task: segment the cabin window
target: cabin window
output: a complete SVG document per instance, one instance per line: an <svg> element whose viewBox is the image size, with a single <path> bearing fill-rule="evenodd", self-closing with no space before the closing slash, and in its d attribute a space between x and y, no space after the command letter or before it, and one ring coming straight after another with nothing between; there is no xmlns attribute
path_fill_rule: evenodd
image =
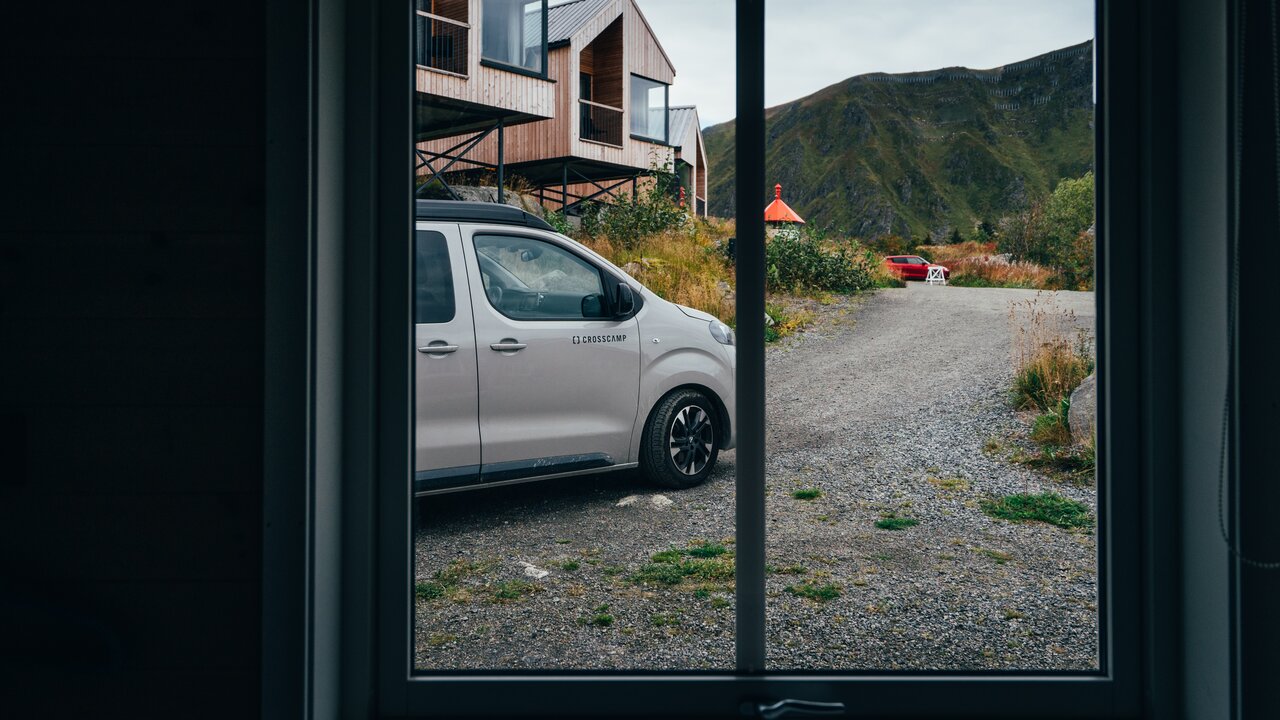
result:
<svg viewBox="0 0 1280 720"><path fill-rule="evenodd" d="M482 41L481 58L486 61L544 77L546 64L546 0L482 0Z"/></svg>
<svg viewBox="0 0 1280 720"><path fill-rule="evenodd" d="M664 143L668 143L668 85L636 75L631 75L631 84L630 131L633 136Z"/></svg>

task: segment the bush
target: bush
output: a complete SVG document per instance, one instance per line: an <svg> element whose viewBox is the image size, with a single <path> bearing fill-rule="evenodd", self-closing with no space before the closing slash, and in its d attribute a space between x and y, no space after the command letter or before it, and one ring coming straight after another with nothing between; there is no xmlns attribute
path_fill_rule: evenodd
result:
<svg viewBox="0 0 1280 720"><path fill-rule="evenodd" d="M1011 253L1015 259L1028 261L1055 269L1062 286L1073 289L1093 289L1093 255L1094 237L1088 231L1094 222L1094 178L1091 171L1079 178L1061 180L1047 199L1032 204L1026 211L1001 219L996 235L1001 251Z"/></svg>
<svg viewBox="0 0 1280 720"><path fill-rule="evenodd" d="M1032 424L1031 439L1042 446L1067 447L1072 443L1072 437L1068 420L1070 405L1070 397L1062 397L1054 410L1038 416Z"/></svg>
<svg viewBox="0 0 1280 720"><path fill-rule="evenodd" d="M875 286L870 272L875 260L870 253L858 252L855 245L839 245L825 242L820 233L809 228L783 227L766 243L766 287L773 292L792 292L799 293L823 290L849 292L868 289Z"/></svg>
<svg viewBox="0 0 1280 720"><path fill-rule="evenodd" d="M567 236L570 235L573 229L563 212L554 210L545 212L545 219L552 227L555 231Z"/></svg>
<svg viewBox="0 0 1280 720"><path fill-rule="evenodd" d="M624 250L631 250L649 236L685 227L690 223L688 209L677 206L672 193L679 178L666 167L653 167L652 180L634 199L624 196L615 198L610 204L591 204L583 212L583 232L594 238L604 234L614 246Z"/></svg>

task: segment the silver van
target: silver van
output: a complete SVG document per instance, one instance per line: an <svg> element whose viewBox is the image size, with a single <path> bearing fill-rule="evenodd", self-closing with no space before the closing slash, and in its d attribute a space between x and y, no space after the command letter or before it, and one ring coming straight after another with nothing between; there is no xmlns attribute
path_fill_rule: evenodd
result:
<svg viewBox="0 0 1280 720"><path fill-rule="evenodd" d="M638 468L645 479L667 488L697 486L712 472L720 450L733 448L735 348L733 330L708 314L665 301L599 255L525 211L502 204L418 200L414 242L416 382L415 496L544 479Z"/></svg>

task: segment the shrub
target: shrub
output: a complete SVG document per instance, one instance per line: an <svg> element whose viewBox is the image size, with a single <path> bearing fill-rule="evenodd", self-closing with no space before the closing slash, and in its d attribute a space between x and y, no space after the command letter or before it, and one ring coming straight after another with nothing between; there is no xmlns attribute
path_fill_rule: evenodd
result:
<svg viewBox="0 0 1280 720"><path fill-rule="evenodd" d="M843 245L825 242L820 233L809 228L783 227L766 243L766 286L772 292L802 292L826 290L848 292L872 288L870 253L861 253L856 245Z"/></svg>
<svg viewBox="0 0 1280 720"><path fill-rule="evenodd" d="M878 529L889 530L899 530L918 525L919 521L913 518L909 518L893 516L889 516L876 521L875 525Z"/></svg>
<svg viewBox="0 0 1280 720"><path fill-rule="evenodd" d="M563 212L553 210L545 212L545 219L547 223L551 225L554 230L564 235L570 235L573 229Z"/></svg>

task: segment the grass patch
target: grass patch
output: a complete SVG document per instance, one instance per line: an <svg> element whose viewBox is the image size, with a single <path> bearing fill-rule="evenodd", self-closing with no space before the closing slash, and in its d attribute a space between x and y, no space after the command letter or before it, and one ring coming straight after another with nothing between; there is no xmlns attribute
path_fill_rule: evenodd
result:
<svg viewBox="0 0 1280 720"><path fill-rule="evenodd" d="M1002 444L997 438L989 438L983 442L983 452L989 454L994 454L999 452L1002 448Z"/></svg>
<svg viewBox="0 0 1280 720"><path fill-rule="evenodd" d="M1013 609L1005 609L1003 612L1004 618L1007 620L1023 619L1026 616L1022 613Z"/></svg>
<svg viewBox="0 0 1280 720"><path fill-rule="evenodd" d="M570 571L570 572L578 570L581 567L579 562L575 560L568 560L560 563L560 568L565 571Z"/></svg>
<svg viewBox="0 0 1280 720"><path fill-rule="evenodd" d="M919 521L913 518L901 517L891 515L876 521L875 525L878 529L887 530L899 530L918 525Z"/></svg>
<svg viewBox="0 0 1280 720"><path fill-rule="evenodd" d="M444 633L434 633L428 636L427 641L428 645L432 647L438 647L458 641L458 637L455 635Z"/></svg>
<svg viewBox="0 0 1280 720"><path fill-rule="evenodd" d="M969 489L969 484L966 479L958 477L929 477L928 482L933 485L944 490L955 492L965 491Z"/></svg>
<svg viewBox="0 0 1280 720"><path fill-rule="evenodd" d="M683 550L673 548L656 553L629 578L632 583L644 585L675 586L686 580L720 583L733 580L735 576L734 554L721 544L702 542Z"/></svg>
<svg viewBox="0 0 1280 720"><path fill-rule="evenodd" d="M697 558L713 558L728 553L727 549L722 545L715 543L704 543L693 546L686 551L688 555Z"/></svg>
<svg viewBox="0 0 1280 720"><path fill-rule="evenodd" d="M833 584L818 585L808 582L798 585L786 586L785 591L791 594L824 604L841 596L841 591L839 587Z"/></svg>
<svg viewBox="0 0 1280 720"><path fill-rule="evenodd" d="M816 318L815 313L807 310L792 310L779 303L766 303L766 314L772 322L765 327L765 343L775 342L787 336L812 324Z"/></svg>
<svg viewBox="0 0 1280 720"><path fill-rule="evenodd" d="M534 593L543 591L541 587L533 583L520 580L498 582L490 588L490 596L491 602L498 603L514 602Z"/></svg>
<svg viewBox="0 0 1280 720"><path fill-rule="evenodd" d="M822 496L822 491L817 488L803 488L793 491L792 497L799 500L813 500Z"/></svg>
<svg viewBox="0 0 1280 720"><path fill-rule="evenodd" d="M1065 528L1090 527L1094 524L1088 508L1084 503L1069 499L1055 493L1043 493L1039 494L1016 494L993 500L986 500L981 503L982 510L990 517L1014 521L1039 521Z"/></svg>
<svg viewBox="0 0 1280 720"><path fill-rule="evenodd" d="M978 552L991 559L997 564L1004 565L1013 559L1013 555L992 549L979 548Z"/></svg>
<svg viewBox="0 0 1280 720"><path fill-rule="evenodd" d="M657 613L650 616L650 623L656 627L679 626L680 622L680 618L678 614L671 613L667 614Z"/></svg>
<svg viewBox="0 0 1280 720"><path fill-rule="evenodd" d="M445 586L437 582L425 581L427 582L417 582L415 586L415 594L418 599L423 600L432 600L444 597L446 590Z"/></svg>
<svg viewBox="0 0 1280 720"><path fill-rule="evenodd" d="M1072 443L1072 436L1068 422L1070 407L1070 397L1063 397L1059 401L1057 406L1052 410L1036 417L1032 424L1031 435L1032 441L1044 447L1069 447Z"/></svg>
<svg viewBox="0 0 1280 720"><path fill-rule="evenodd" d="M717 596L711 598L711 606L716 609L722 609L730 607L731 604L729 600L723 597Z"/></svg>

